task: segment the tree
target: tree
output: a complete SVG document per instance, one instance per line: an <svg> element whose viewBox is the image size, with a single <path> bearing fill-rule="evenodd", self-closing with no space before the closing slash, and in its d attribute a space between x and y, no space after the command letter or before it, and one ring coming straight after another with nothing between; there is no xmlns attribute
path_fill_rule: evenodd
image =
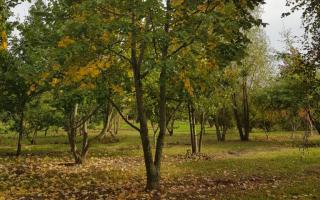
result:
<svg viewBox="0 0 320 200"><path fill-rule="evenodd" d="M256 19L249 12L262 2L262 0L234 1L221 1L217 2L205 1L195 2L168 0L164 2L159 0L109 1L90 1L72 2L68 0L52 1L50 9L48 13L53 15L45 19L51 28L53 41L52 46L58 47L50 57L51 61L48 69L52 69L46 79L49 84L66 92L64 108L66 116L69 116L68 131L71 147L78 129L78 121L84 124L84 120L77 121L77 111L80 105L84 106L87 98L100 105L96 93L98 83L106 79L101 79L101 74L113 66L118 68L117 75L121 75L120 81L114 78L107 79L108 89L113 89L105 97L119 113L122 118L133 128L139 132L143 148L147 178L147 189L155 189L159 187L161 162L165 134L167 130L168 116L167 110L168 100L168 80L179 76L182 72L181 57L188 57L182 52L189 47L190 54L193 47L197 48L200 54L201 49L207 48L206 44L211 41L210 53L223 65L230 63L230 58L234 60L240 58L248 40L242 31L251 28L253 24L260 24L260 20ZM154 105L154 109L158 115L158 124L159 128L154 157L151 147L148 126L148 113L145 107L148 94L145 89L147 80L156 85L159 92L155 98L158 103ZM136 113L139 124L137 126L126 119L123 113L123 107L118 103L123 103L126 98L116 101L116 97L112 96L116 89L123 88L121 95L125 97L129 94L134 93ZM79 91L80 83L85 83L83 91Z"/></svg>
<svg viewBox="0 0 320 200"><path fill-rule="evenodd" d="M300 75L304 76L306 78L306 74L310 77L305 80L309 82L307 90L311 92L308 94L309 104L309 108L308 110L309 116L315 127L320 135L320 117L319 104L320 88L319 68L320 54L319 50L320 44L319 40L320 26L320 5L319 1L313 0L299 0L295 1L291 0L287 0L287 5L291 7L291 12L294 12L298 10L302 10L303 14L302 15L303 23L305 31L305 38L303 44L305 53L299 53L301 58L302 57L304 69L300 71ZM283 16L289 15L291 13L284 13Z"/></svg>
<svg viewBox="0 0 320 200"><path fill-rule="evenodd" d="M16 155L19 156L21 152L21 142L22 138L25 134L25 112L27 105L37 94L29 92L34 79L37 75L37 70L31 67L25 57L21 57L23 50L23 46L18 39L11 37L11 32L16 26L18 22L8 22L8 20L11 15L10 9L18 4L21 1L0 1L1 10L0 13L1 44L0 51L0 57L1 61L0 74L1 78L0 83L1 96L0 97L0 108L12 118L14 122L14 128L19 134L17 145L17 150ZM10 37L10 48L8 48L9 39Z"/></svg>
<svg viewBox="0 0 320 200"><path fill-rule="evenodd" d="M252 127L250 123L252 120L252 113L250 110L250 99L253 93L260 87L265 87L270 80L272 67L270 59L269 51L267 42L265 34L260 27L256 27L247 32L249 39L250 37L251 42L247 49L247 54L235 70L236 70L238 74L238 79L234 83L234 93L232 96L234 119L235 118L237 129L238 129L241 141L248 141L250 132Z"/></svg>

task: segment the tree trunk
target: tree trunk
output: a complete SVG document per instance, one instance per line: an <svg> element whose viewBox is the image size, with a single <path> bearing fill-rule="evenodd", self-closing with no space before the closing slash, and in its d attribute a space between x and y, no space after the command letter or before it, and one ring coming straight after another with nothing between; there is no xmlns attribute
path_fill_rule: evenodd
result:
<svg viewBox="0 0 320 200"><path fill-rule="evenodd" d="M228 128L227 115L226 107L224 106L223 105L222 112L222 120L223 118L222 123L222 131L221 138L221 142L224 142L225 140L225 139L227 132Z"/></svg>
<svg viewBox="0 0 320 200"><path fill-rule="evenodd" d="M159 88L160 92L159 101L159 133L156 146L154 164L155 167L153 177L149 184L147 182L147 188L150 189L159 189L160 183L160 177L161 161L163 152L164 140L166 134L167 126L167 112L166 108L167 100L167 64L169 45L169 41L167 41L163 47L162 50L162 62L160 75L159 80ZM171 0L166 0L166 22L164 26L164 32L168 34L169 34L170 12L171 8L170 7Z"/></svg>
<svg viewBox="0 0 320 200"><path fill-rule="evenodd" d="M189 117L190 133L190 137L192 150L192 154L196 154L198 149L197 148L197 140L196 135L195 118L195 112L193 107L190 102L189 106L188 104Z"/></svg>
<svg viewBox="0 0 320 200"><path fill-rule="evenodd" d="M219 117L219 113L217 112L216 116L214 118L214 124L216 129L216 133L217 141L220 142L222 141L222 134L220 128L220 124L219 120L220 122Z"/></svg>
<svg viewBox="0 0 320 200"><path fill-rule="evenodd" d="M78 109L78 104L74 104L76 105L73 105L72 111L70 112L68 121L68 129L67 133L68 133L69 144L70 146L70 150L75 160L75 163L78 164L82 164L81 157L78 153L77 147L76 144L76 133L77 135L76 121Z"/></svg>
<svg viewBox="0 0 320 200"><path fill-rule="evenodd" d="M136 98L136 104L138 117L137 121L138 120L140 127L139 131L143 149L147 180L146 189L151 190L159 188L159 174L153 162L153 158L152 153L151 146L149 138L146 114L144 104L143 90L141 72L141 60L143 56L143 51L140 52L139 60L137 57L137 44L136 21L136 17L134 13L132 13L132 22L131 47L131 63L134 75L135 94Z"/></svg>
<svg viewBox="0 0 320 200"><path fill-rule="evenodd" d="M312 115L309 109L307 109L307 111L309 118L311 121L314 127L317 131L320 136L320 121L316 120Z"/></svg>
<svg viewBox="0 0 320 200"><path fill-rule="evenodd" d="M113 135L110 131L111 129L111 121L113 117L113 110L110 103L108 103L110 102L106 103L106 105L104 109L103 118L103 127L101 131L96 137L96 138L100 140L106 137L109 131L111 134L112 137Z"/></svg>
<svg viewBox="0 0 320 200"><path fill-rule="evenodd" d="M39 130L35 129L34 132L33 136L30 142L32 144L30 145L35 145L36 144L36 140L37 132Z"/></svg>
<svg viewBox="0 0 320 200"><path fill-rule="evenodd" d="M88 135L87 122L84 122L82 130L83 136L82 146L81 155L81 164L84 164L86 160L89 148L89 139Z"/></svg>
<svg viewBox="0 0 320 200"><path fill-rule="evenodd" d="M167 126L167 130L169 134L169 136L173 136L174 132L174 125L175 119L173 119L175 118L171 119L169 126L168 128Z"/></svg>
<svg viewBox="0 0 320 200"><path fill-rule="evenodd" d="M151 121L151 125L153 133L153 142L155 148L156 146L157 140L157 136L158 128L156 128L155 122Z"/></svg>
<svg viewBox="0 0 320 200"><path fill-rule="evenodd" d="M234 93L232 97L233 107L233 112L236 123L236 124L240 137L241 142L243 139L244 141L244 136L242 126L241 120L240 116L238 112L238 108L236 98L236 94Z"/></svg>
<svg viewBox="0 0 320 200"><path fill-rule="evenodd" d="M161 161L163 150L164 143L164 139L166 134L167 126L167 121L166 117L167 113L166 106L166 91L167 71L166 66L164 63L161 68L161 70L159 82L160 95L159 104L159 133L156 144L155 157L154 163L156 170L157 175L157 179L160 179L160 175ZM166 60L166 57L167 49L164 49L162 52L163 59ZM158 183L155 185L157 189L159 187L159 180L155 180L158 181Z"/></svg>
<svg viewBox="0 0 320 200"><path fill-rule="evenodd" d="M201 116L201 127L199 141L198 148L198 152L201 153L202 143L203 136L205 133L205 113L203 112Z"/></svg>
<svg viewBox="0 0 320 200"><path fill-rule="evenodd" d="M264 128L265 134L266 135L266 139L268 142L269 138L269 132L268 127L265 120L263 121L264 125L263 124Z"/></svg>
<svg viewBox="0 0 320 200"><path fill-rule="evenodd" d="M243 119L244 137L243 136L242 141L248 141L249 139L250 128L249 113L249 107L248 96L247 85L247 81L245 78L243 81Z"/></svg>
<svg viewBox="0 0 320 200"><path fill-rule="evenodd" d="M118 113L115 113L113 117L113 131L112 136L115 137L113 136L118 134L118 133L120 122L119 121L119 117Z"/></svg>
<svg viewBox="0 0 320 200"><path fill-rule="evenodd" d="M22 145L23 144L21 144L24 133L24 113L22 110L20 114L19 128L18 135L19 133L18 138L17 148L16 155L17 157L21 155Z"/></svg>
<svg viewBox="0 0 320 200"><path fill-rule="evenodd" d="M225 139L227 131L227 128L224 124L222 128L223 129L222 132L221 138L221 142L225 142L226 139Z"/></svg>
<svg viewBox="0 0 320 200"><path fill-rule="evenodd" d="M317 131L320 136L320 122L316 121L313 122L315 128Z"/></svg>
<svg viewBox="0 0 320 200"><path fill-rule="evenodd" d="M296 132L297 128L294 122L291 122L292 130L291 139L293 140L294 139L294 135Z"/></svg>
<svg viewBox="0 0 320 200"><path fill-rule="evenodd" d="M144 101L142 80L141 71L141 67L144 55L146 48L146 41L142 41L140 48L140 52L138 57L137 52L137 31L136 16L133 11L131 18L132 25L131 36L131 65L133 70L137 111L140 128L139 131L142 144L143 148L144 158L146 170L147 180L146 189L148 190L159 189L160 183L160 172L162 153L164 143L164 139L166 132L166 93L167 71L167 56L169 44L169 41L163 46L162 51L162 59L160 76L159 81L160 94L159 99L159 134L157 140L154 161L153 159L150 141L148 131L148 120L146 116L146 112L144 108ZM170 7L170 0L166 0L166 18L167 20L164 27L164 30L167 34L169 31L169 27L170 17L169 13ZM148 17L146 20L146 29L148 25L150 20Z"/></svg>
<svg viewBox="0 0 320 200"><path fill-rule="evenodd" d="M49 129L49 128L48 126L45 130L45 135L46 137Z"/></svg>

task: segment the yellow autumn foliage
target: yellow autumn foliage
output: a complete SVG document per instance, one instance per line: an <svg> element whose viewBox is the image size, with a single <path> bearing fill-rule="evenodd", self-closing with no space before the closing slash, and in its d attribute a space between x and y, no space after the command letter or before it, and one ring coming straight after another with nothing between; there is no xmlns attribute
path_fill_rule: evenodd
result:
<svg viewBox="0 0 320 200"><path fill-rule="evenodd" d="M177 7L175 6L179 6L185 1L183 0L172 0L171 2L172 6Z"/></svg>
<svg viewBox="0 0 320 200"><path fill-rule="evenodd" d="M73 17L74 21L81 23L85 22L86 18L86 16L82 14L75 14Z"/></svg>
<svg viewBox="0 0 320 200"><path fill-rule="evenodd" d="M1 45L0 49L5 50L8 48L7 37L7 35L5 31L2 31L1 34Z"/></svg>
<svg viewBox="0 0 320 200"><path fill-rule="evenodd" d="M105 43L109 43L110 39L110 36L108 32L104 32L101 37L100 39Z"/></svg>
<svg viewBox="0 0 320 200"><path fill-rule="evenodd" d="M27 92L27 95L31 95L32 92L36 91L37 87L37 85L36 84L32 84Z"/></svg>
<svg viewBox="0 0 320 200"><path fill-rule="evenodd" d="M71 66L66 70L64 74L66 79L65 78L64 84L70 84L80 82L86 78L96 78L100 75L101 71L110 67L111 65L109 60L106 56L105 58L96 59L89 62L84 66L83 67L75 66Z"/></svg>
<svg viewBox="0 0 320 200"><path fill-rule="evenodd" d="M70 36L66 36L62 38L58 43L58 47L61 48L65 48L75 43L75 39L74 41Z"/></svg>
<svg viewBox="0 0 320 200"><path fill-rule="evenodd" d="M111 87L114 92L118 94L122 94L123 92L123 88L119 85L112 84Z"/></svg>
<svg viewBox="0 0 320 200"><path fill-rule="evenodd" d="M187 76L185 72L182 72L179 76L180 80L183 82L184 86L184 87L190 96L193 96L194 92L193 88L191 84L190 80Z"/></svg>
<svg viewBox="0 0 320 200"><path fill-rule="evenodd" d="M201 4L197 6L197 9L202 12L205 12L206 11L208 6L205 4Z"/></svg>
<svg viewBox="0 0 320 200"><path fill-rule="evenodd" d="M53 87L57 86L60 82L60 80L56 78L55 79L54 77L50 83L51 86Z"/></svg>
<svg viewBox="0 0 320 200"><path fill-rule="evenodd" d="M36 90L36 85L34 84L32 84L30 88L30 91L33 92Z"/></svg>
<svg viewBox="0 0 320 200"><path fill-rule="evenodd" d="M95 87L96 86L92 83L91 82L87 83L81 82L79 88L82 89L94 89Z"/></svg>
<svg viewBox="0 0 320 200"><path fill-rule="evenodd" d="M57 71L62 67L58 64L54 64L52 67L53 72L54 71Z"/></svg>
<svg viewBox="0 0 320 200"><path fill-rule="evenodd" d="M224 72L224 76L229 79L233 79L237 77L238 76L238 72L235 68L227 67L229 68L225 68Z"/></svg>

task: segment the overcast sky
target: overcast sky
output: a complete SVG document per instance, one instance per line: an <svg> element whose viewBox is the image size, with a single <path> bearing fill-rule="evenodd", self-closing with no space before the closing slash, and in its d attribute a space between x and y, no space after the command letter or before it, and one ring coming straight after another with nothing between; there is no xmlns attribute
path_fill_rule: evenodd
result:
<svg viewBox="0 0 320 200"><path fill-rule="evenodd" d="M264 5L264 12L262 17L264 21L269 24L265 29L270 42L271 47L275 49L275 50L279 50L283 49L283 40L280 34L285 30L289 30L293 33L291 35L300 36L304 33L301 27L301 14L297 13L283 19L281 19L281 14L290 10L285 5L286 0L266 0L266 5ZM27 14L28 7L27 4L20 4L15 10L15 14L21 18L19 19L23 19Z"/></svg>
<svg viewBox="0 0 320 200"><path fill-rule="evenodd" d="M277 50L279 50L283 49L283 39L281 35L284 31L285 30L290 30L293 36L301 37L303 34L303 30L301 26L301 13L296 13L282 19L280 15L284 12L288 12L289 8L285 6L286 2L286 0L266 0L267 3L264 6L264 12L262 17L264 21L265 22L269 24L266 28L266 32L271 44L271 47Z"/></svg>

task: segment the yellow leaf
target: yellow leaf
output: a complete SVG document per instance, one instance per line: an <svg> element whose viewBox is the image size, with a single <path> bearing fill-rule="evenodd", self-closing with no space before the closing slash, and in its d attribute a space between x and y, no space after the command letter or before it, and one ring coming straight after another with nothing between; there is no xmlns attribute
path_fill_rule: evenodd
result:
<svg viewBox="0 0 320 200"><path fill-rule="evenodd" d="M52 67L52 68L54 71L58 71L59 70L61 66L58 64L54 64Z"/></svg>
<svg viewBox="0 0 320 200"><path fill-rule="evenodd" d="M60 81L60 80L56 78L53 78L50 84L50 85L54 87L61 82Z"/></svg>
<svg viewBox="0 0 320 200"><path fill-rule="evenodd" d="M185 1L183 0L172 0L171 4L172 4L174 7L179 6Z"/></svg>
<svg viewBox="0 0 320 200"><path fill-rule="evenodd" d="M202 12L205 12L207 8L207 5L203 4L201 4L197 6L197 9Z"/></svg>
<svg viewBox="0 0 320 200"><path fill-rule="evenodd" d="M65 48L75 43L75 39L74 41L71 37L70 39L70 36L65 36L67 37L63 37L58 43L58 47L61 48Z"/></svg>
<svg viewBox="0 0 320 200"><path fill-rule="evenodd" d="M8 48L7 39L7 35L5 31L2 31L1 34L1 47L0 48L4 50L6 50Z"/></svg>
<svg viewBox="0 0 320 200"><path fill-rule="evenodd" d="M105 43L109 43L110 37L108 32L104 32L101 37L101 40Z"/></svg>

